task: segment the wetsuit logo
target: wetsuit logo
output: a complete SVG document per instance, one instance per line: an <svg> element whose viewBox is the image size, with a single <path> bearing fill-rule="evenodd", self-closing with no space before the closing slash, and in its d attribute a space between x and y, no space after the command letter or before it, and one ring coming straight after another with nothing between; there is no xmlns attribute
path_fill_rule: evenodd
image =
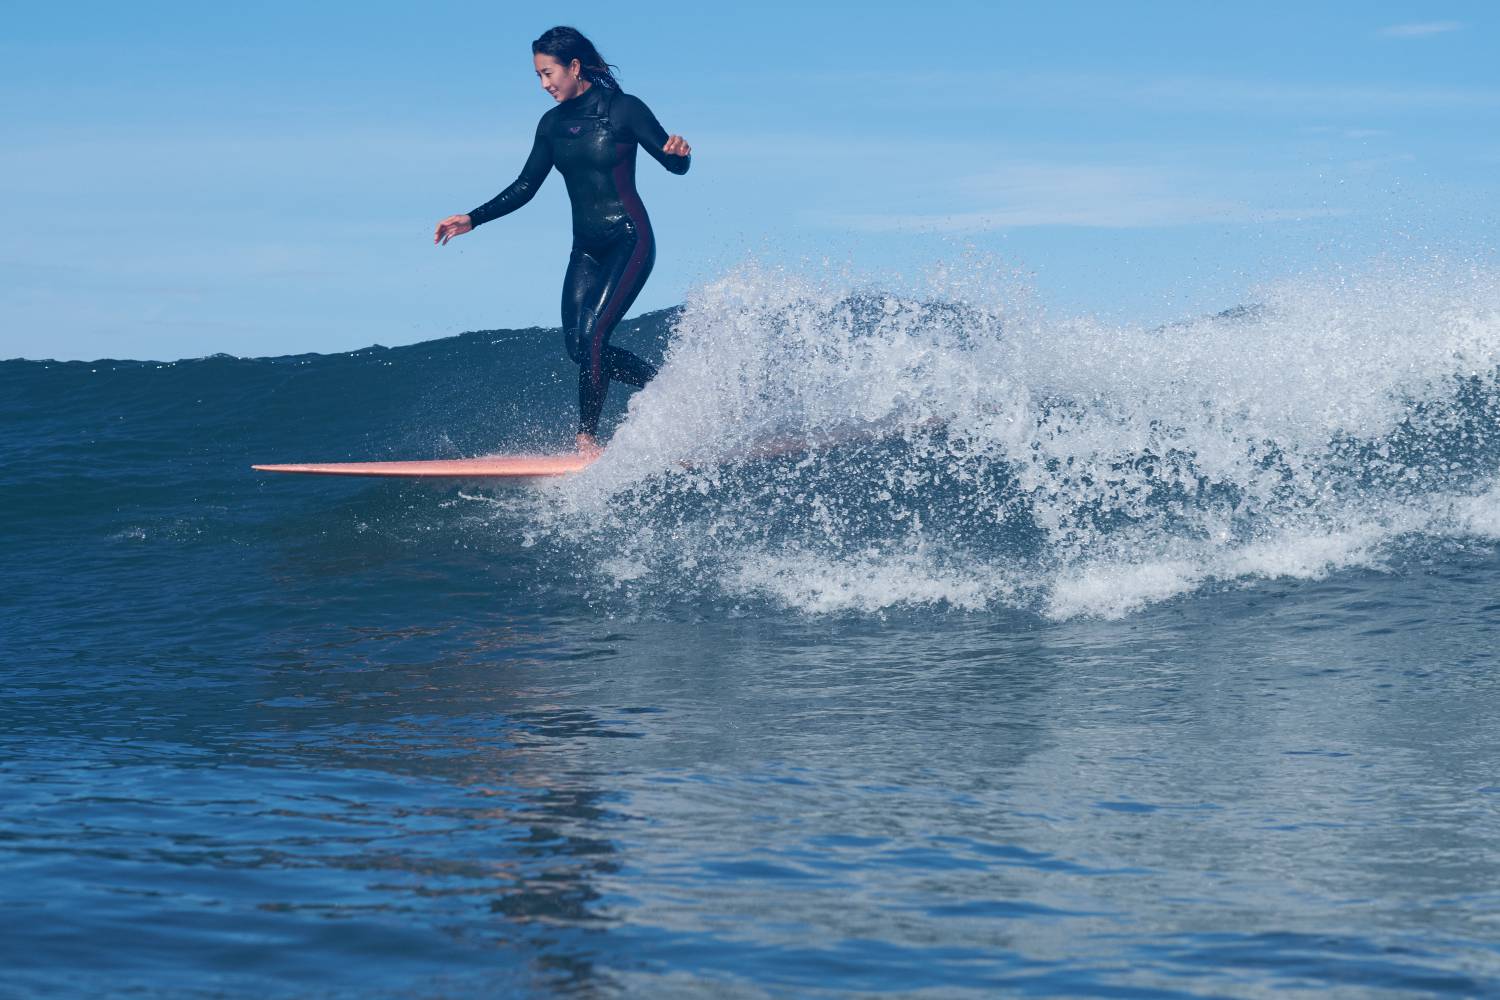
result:
<svg viewBox="0 0 1500 1000"><path fill-rule="evenodd" d="M569 133L576 135L581 131L581 125L576 125L569 127Z"/></svg>

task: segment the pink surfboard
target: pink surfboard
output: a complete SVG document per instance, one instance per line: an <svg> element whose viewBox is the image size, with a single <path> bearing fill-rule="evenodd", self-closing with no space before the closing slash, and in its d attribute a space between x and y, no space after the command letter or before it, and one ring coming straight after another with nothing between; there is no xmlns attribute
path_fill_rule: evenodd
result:
<svg viewBox="0 0 1500 1000"><path fill-rule="evenodd" d="M477 479L518 482L576 474L591 465L599 457L570 453L557 455L497 455L463 459L293 464L261 464L251 466L256 471L284 473L375 477ZM743 452L744 459L766 459L804 452L811 448L825 448L878 437L867 430L821 433L815 437L784 437L765 440ZM700 463L681 460L682 468L692 468Z"/></svg>
<svg viewBox="0 0 1500 1000"><path fill-rule="evenodd" d="M526 480L564 476L582 471L596 459L577 454L558 455L502 455L463 459L435 460L253 465L253 469L264 472L375 477Z"/></svg>

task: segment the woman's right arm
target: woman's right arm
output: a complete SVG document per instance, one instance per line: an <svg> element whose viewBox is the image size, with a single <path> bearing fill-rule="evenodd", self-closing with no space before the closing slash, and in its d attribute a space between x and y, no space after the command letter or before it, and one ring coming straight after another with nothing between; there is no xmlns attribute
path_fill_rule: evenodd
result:
<svg viewBox="0 0 1500 1000"><path fill-rule="evenodd" d="M516 211L532 199L552 168L553 164L550 146L543 136L543 125L539 123L533 147L521 172L515 181L492 199L465 215L451 216L439 223L435 235L435 242L443 243L484 223Z"/></svg>

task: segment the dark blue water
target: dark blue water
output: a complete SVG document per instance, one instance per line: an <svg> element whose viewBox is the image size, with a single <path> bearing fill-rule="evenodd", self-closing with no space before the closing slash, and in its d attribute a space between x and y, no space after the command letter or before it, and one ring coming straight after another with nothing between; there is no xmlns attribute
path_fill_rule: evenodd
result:
<svg viewBox="0 0 1500 1000"><path fill-rule="evenodd" d="M577 481L539 488L266 477L251 462L454 456L565 445L575 388L555 331L477 334L407 348L282 359L0 364L0 671L0 991L7 995L330 996L610 995L1469 996L1500 993L1500 682L1496 667L1500 518L1487 425L1500 324L1484 310L1416 325L1326 307L1315 295L1163 332L1003 324L1028 357L989 365L979 319L793 288L769 317L739 304L768 287L742 275L620 336L669 361L658 384L610 412L618 436L604 462ZM1322 358L1344 337L1416 361L1386 382ZM741 461L747 442L794 432L814 443L790 454Z"/></svg>

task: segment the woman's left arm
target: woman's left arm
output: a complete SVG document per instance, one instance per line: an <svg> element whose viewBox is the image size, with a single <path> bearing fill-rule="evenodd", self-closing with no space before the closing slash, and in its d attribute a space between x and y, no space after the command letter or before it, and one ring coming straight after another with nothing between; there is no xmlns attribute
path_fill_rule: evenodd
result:
<svg viewBox="0 0 1500 1000"><path fill-rule="evenodd" d="M622 94L619 99L624 106L626 120L632 135L661 165L671 172L679 175L687 173L691 164L691 146L679 135L669 135L644 103L634 96Z"/></svg>

